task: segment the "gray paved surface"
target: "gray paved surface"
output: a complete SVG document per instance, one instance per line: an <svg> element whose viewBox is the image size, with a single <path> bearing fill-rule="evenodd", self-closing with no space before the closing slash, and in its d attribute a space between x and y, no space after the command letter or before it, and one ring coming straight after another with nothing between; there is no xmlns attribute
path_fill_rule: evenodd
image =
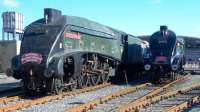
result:
<svg viewBox="0 0 200 112"><path fill-rule="evenodd" d="M21 86L20 85L19 81L20 83L20 80L17 80L12 77L7 77L4 73L0 73L0 92L5 90L17 87Z"/></svg>

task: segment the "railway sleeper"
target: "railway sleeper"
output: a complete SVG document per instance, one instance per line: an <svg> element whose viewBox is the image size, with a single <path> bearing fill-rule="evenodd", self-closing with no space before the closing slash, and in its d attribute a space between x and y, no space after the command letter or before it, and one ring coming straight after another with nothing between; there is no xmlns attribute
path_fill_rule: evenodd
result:
<svg viewBox="0 0 200 112"><path fill-rule="evenodd" d="M191 101L186 101L182 103L171 107L165 110L165 112L179 112L191 107L193 107L191 106L200 102L200 96L196 96L192 98Z"/></svg>
<svg viewBox="0 0 200 112"><path fill-rule="evenodd" d="M152 84L148 83L147 83L140 85L136 87L133 87L122 90L116 93L111 94L107 96L96 99L93 100L88 103L80 105L80 106L71 108L69 109L64 110L67 112L87 112L85 111L90 110L92 109L99 104L101 104L105 103L110 100L114 99L123 95L124 95L137 91L139 89L150 86ZM93 106L92 107L92 108L89 107Z"/></svg>
<svg viewBox="0 0 200 112"><path fill-rule="evenodd" d="M28 100L24 102L19 103L12 105L4 106L0 107L0 112L6 112L16 110L22 109L35 105L45 104L46 102L50 102L55 100L59 100L65 97L66 96L72 96L86 92L92 91L108 86L112 85L109 83L105 83L103 84L91 87L86 87L88 88L81 89L75 92L73 92L73 91L60 94L59 95L47 96L41 98L30 100Z"/></svg>
<svg viewBox="0 0 200 112"><path fill-rule="evenodd" d="M164 91L172 85L178 82L186 79L190 77L190 75L186 75L186 76L180 78L176 80L161 87L153 91L152 91L139 99L135 101L123 106L116 109L117 112L119 111L120 112L126 112L126 111L128 112L128 110L132 110L136 111L137 109L142 108L140 107L146 103L142 104L144 103L140 103L142 102L146 102L146 100L152 101L151 99L153 98L158 94ZM164 97L165 96L161 96L162 100Z"/></svg>
<svg viewBox="0 0 200 112"><path fill-rule="evenodd" d="M150 106L149 105L154 103L157 102L173 97L176 97L178 95L184 94L191 91L196 88L199 88L200 86L200 84L195 84L197 85L193 85L192 87L185 88L180 90L172 91L166 93L158 96L152 97L152 98L141 101L142 100L138 100L130 104L129 103L129 107L126 106L126 107L121 108L116 111L118 112L130 112L134 111L134 112L138 109L142 108L146 106ZM132 111L127 111L130 110Z"/></svg>

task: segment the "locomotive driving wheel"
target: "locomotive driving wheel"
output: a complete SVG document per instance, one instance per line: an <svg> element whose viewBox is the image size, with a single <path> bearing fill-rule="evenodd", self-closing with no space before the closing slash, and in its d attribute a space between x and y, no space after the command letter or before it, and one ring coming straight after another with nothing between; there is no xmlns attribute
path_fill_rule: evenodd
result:
<svg viewBox="0 0 200 112"><path fill-rule="evenodd" d="M95 75L92 75L91 78L91 82L93 86L94 84L94 86L99 84L100 82L100 78L101 78L99 74Z"/></svg>
<svg viewBox="0 0 200 112"><path fill-rule="evenodd" d="M83 82L83 76L81 76L76 79L78 79L77 82L77 87L78 89L82 89L83 88L83 84L84 80Z"/></svg>
<svg viewBox="0 0 200 112"><path fill-rule="evenodd" d="M23 79L20 83L22 84L22 89L24 97L25 96L30 94L27 86L28 84L28 82L24 80Z"/></svg>
<svg viewBox="0 0 200 112"><path fill-rule="evenodd" d="M73 79L74 78L70 78L69 82L70 84L69 89L72 91L76 89L78 85L78 83L77 85L78 81Z"/></svg>
<svg viewBox="0 0 200 112"><path fill-rule="evenodd" d="M91 75L84 75L83 78L83 86L88 87L92 85L91 79Z"/></svg>
<svg viewBox="0 0 200 112"><path fill-rule="evenodd" d="M56 93L54 94L58 94L62 93L63 89L64 89L63 84L63 78L53 78L52 85L52 90Z"/></svg>
<svg viewBox="0 0 200 112"><path fill-rule="evenodd" d="M108 82L109 78L109 75L107 74L102 74L101 77L103 83L104 83Z"/></svg>

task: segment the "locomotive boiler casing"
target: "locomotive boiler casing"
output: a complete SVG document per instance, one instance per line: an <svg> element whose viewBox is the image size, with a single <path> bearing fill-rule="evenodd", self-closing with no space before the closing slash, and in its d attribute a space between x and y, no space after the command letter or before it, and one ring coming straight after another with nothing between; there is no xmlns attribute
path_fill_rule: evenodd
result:
<svg viewBox="0 0 200 112"><path fill-rule="evenodd" d="M8 73L8 74L12 74L15 78L23 80L29 89L45 88L49 82L49 79L55 78L64 77L64 79L71 78L79 78L83 68L82 63L88 63L92 64L99 58L107 73L108 70L110 76L115 76L115 70L119 64L126 65L134 65L142 62L141 55L141 51L140 47L141 40L134 37L125 33L89 20L79 17L61 15L61 11L54 9L50 9L48 8L44 10L44 18L38 20L32 23L26 27L22 40L20 52L19 56L14 57L12 61L12 66ZM85 62L84 59L86 59L89 54L89 61Z"/></svg>

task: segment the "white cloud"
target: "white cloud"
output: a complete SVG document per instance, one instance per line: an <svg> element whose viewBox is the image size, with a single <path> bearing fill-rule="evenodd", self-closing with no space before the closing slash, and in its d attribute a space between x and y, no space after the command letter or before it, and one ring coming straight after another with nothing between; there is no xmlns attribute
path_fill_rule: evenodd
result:
<svg viewBox="0 0 200 112"><path fill-rule="evenodd" d="M16 0L3 0L3 5L5 6L14 8L19 7L20 3Z"/></svg>
<svg viewBox="0 0 200 112"><path fill-rule="evenodd" d="M156 4L160 4L161 2L161 0L154 0L152 1Z"/></svg>

